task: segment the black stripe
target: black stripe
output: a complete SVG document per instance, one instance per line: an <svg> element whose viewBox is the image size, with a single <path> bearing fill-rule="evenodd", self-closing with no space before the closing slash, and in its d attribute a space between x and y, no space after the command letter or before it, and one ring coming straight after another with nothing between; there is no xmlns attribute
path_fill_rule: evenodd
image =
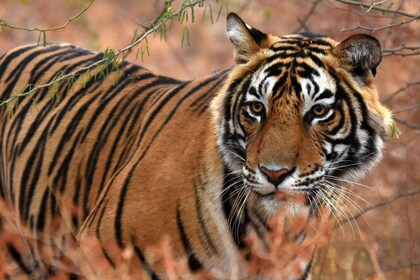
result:
<svg viewBox="0 0 420 280"><path fill-rule="evenodd" d="M151 266L147 261L140 248L136 245L135 244L135 238L133 235L132 240L133 248L136 255L138 257L144 268L150 276L151 276L152 280L160 280L160 278L153 270Z"/></svg>
<svg viewBox="0 0 420 280"><path fill-rule="evenodd" d="M192 107L195 109L192 111L195 111L204 104L208 104L208 100L212 100L215 95L215 89L217 89L221 88L220 84L225 82L225 81L227 77L227 73L231 70L226 70L218 74L219 79L215 82L215 83L210 89L203 92L204 93L191 103L190 107Z"/></svg>
<svg viewBox="0 0 420 280"><path fill-rule="evenodd" d="M102 80L92 77L89 81L85 83L83 87L77 92L72 95L63 107L59 113L55 115L51 122L55 122L50 132L51 136L58 127L61 121L66 115L66 114L76 106L79 108L80 104L80 100L86 97L89 92L93 97L91 99L100 97L101 91L97 89L100 88L102 84Z"/></svg>
<svg viewBox="0 0 420 280"><path fill-rule="evenodd" d="M17 249L13 246L9 244L8 243L7 248L8 252L10 255L18 265L20 270L29 275L30 275L32 271L31 270L30 268L26 266L21 255Z"/></svg>
<svg viewBox="0 0 420 280"><path fill-rule="evenodd" d="M0 79L2 79L4 74L8 73L7 69L10 63L11 62L16 58L28 51L33 49L37 47L33 45L30 46L26 47L25 47L7 54L6 55L3 59L0 65Z"/></svg>
<svg viewBox="0 0 420 280"><path fill-rule="evenodd" d="M53 179L53 185L56 189L58 185L61 180L61 184L60 189L59 188L60 193L64 193L66 185L67 185L67 176L68 172L73 166L71 163L74 155L75 155L77 148L78 145L80 141L82 131L80 131L77 136L76 136L67 153L60 165L58 164L58 160L53 162L52 164L58 166L57 171L54 178Z"/></svg>
<svg viewBox="0 0 420 280"><path fill-rule="evenodd" d="M203 266L201 262L198 258L194 253L182 221L179 203L177 203L176 214L176 216L177 224L181 240L186 254L187 254L188 258L188 263L191 270L191 271L195 272L203 268Z"/></svg>
<svg viewBox="0 0 420 280"><path fill-rule="evenodd" d="M246 232L246 220L238 220L241 218L236 215L235 211L236 211L233 207L235 199L237 199L238 189L242 187L240 184L244 184L242 182L238 182L232 173L225 167L224 175L223 178L224 178L222 194L222 207L225 217L226 221L230 221L228 223L231 235L237 247L241 249L246 247L246 243L244 242L243 238ZM235 182L233 186L231 182ZM246 213L246 207L244 211ZM236 225L236 227L233 226Z"/></svg>
<svg viewBox="0 0 420 280"><path fill-rule="evenodd" d="M122 123L127 124L120 127L120 130L118 135L122 135L123 131L127 130L127 133L131 133L138 121L137 117L142 111L144 106L150 98L154 96L154 92L147 93L147 90L161 84L161 80L154 80L153 82L149 83L137 89L134 93L132 97L126 101L125 105L131 104L134 98L138 98L140 94L148 94L139 105L132 108L137 108L137 112L134 114L128 114L126 120ZM127 162L127 156L132 151L132 145L125 143L123 152L118 156L118 160L115 165L112 174L116 174L117 170L120 169L123 163ZM104 186L106 177L110 169L112 160L119 143L122 137L118 137L113 144L104 172L101 184L100 186ZM89 194L89 189L84 195L84 203L86 206ZM132 121L128 129L127 123L130 118L132 118ZM148 78L154 77L147 74L145 76ZM100 192L98 192L95 198L99 197Z"/></svg>
<svg viewBox="0 0 420 280"><path fill-rule="evenodd" d="M29 217L30 208L33 198L33 194L38 183L42 168L46 145L47 134L49 125L47 125L31 153L29 158L25 166L21 180L20 186L21 185L19 201L19 207L21 216L24 221L27 222ZM29 182L31 174L33 176ZM28 189L25 187L29 185Z"/></svg>
<svg viewBox="0 0 420 280"><path fill-rule="evenodd" d="M51 67L59 61L62 63L70 59L75 57L76 54L78 58L82 54L75 51L73 47L69 46L63 46L59 52L55 52L48 56L38 61L35 65L31 65L32 69L30 73L30 79L29 84L35 84L40 79L42 75L49 72Z"/></svg>
<svg viewBox="0 0 420 280"><path fill-rule="evenodd" d="M32 121L31 125L26 133L24 138L20 146L19 155L21 154L24 149L31 140L36 131L37 131L46 117L48 117L52 107L54 106L54 102L49 102L44 105L42 109L36 114L36 118ZM9 130L10 133L15 127L16 133L14 134L14 138L11 143L16 143L18 133L21 129L22 125L25 120L27 113L32 105L32 101L28 99L27 103L14 118L13 124ZM70 71L76 67L83 65L87 62L91 63L91 59L83 60L83 63L77 63L68 69L65 67L57 71L69 70ZM42 98L44 98L47 94L48 88L44 90L39 92L36 94ZM53 134L51 130L50 135ZM38 102L41 100L38 98ZM8 141L12 141L9 138ZM51 80L53 77L51 75Z"/></svg>
<svg viewBox="0 0 420 280"><path fill-rule="evenodd" d="M198 192L199 185L198 187L196 183L194 186L195 204L196 208L195 206L196 213L200 226L201 229L204 235L206 243L205 241L204 243L207 249L209 247L213 254L218 254L218 251L213 241L209 232L208 232L206 224L203 218L201 206L201 203ZM203 187L205 186L200 186Z"/></svg>
<svg viewBox="0 0 420 280"><path fill-rule="evenodd" d="M47 204L50 193L49 186L47 186L42 197L40 208L38 212L37 223L36 227L38 231L42 231L44 229L45 225L45 221L47 213Z"/></svg>
<svg viewBox="0 0 420 280"><path fill-rule="evenodd" d="M8 99L11 95L16 86L17 82L23 73L25 73L24 68L31 65L31 61L37 58L41 55L49 52L58 50L60 47L56 46L39 50L31 53L27 56L14 68L9 71L10 73L5 82L5 84L9 84L3 92L2 97L4 99ZM25 89L23 87L22 89L18 89L19 92L15 92L16 94Z"/></svg>
<svg viewBox="0 0 420 280"><path fill-rule="evenodd" d="M94 123L99 119L99 117L105 109L108 109L107 106L115 97L117 97L126 86L132 83L132 80L130 79L130 75L137 72L140 69L137 67L132 67L124 70L124 76L120 78L117 85L113 86L107 91L101 94L101 102L95 107L95 111L90 117L90 119L86 126L88 128L94 127ZM84 142L89 131L86 131L83 136L82 142ZM108 121L110 117L117 117L110 113L108 115ZM135 98L135 95L130 98L132 99Z"/></svg>
<svg viewBox="0 0 420 280"><path fill-rule="evenodd" d="M48 170L48 175L51 175L54 168L57 167L57 162L59 157L64 150L64 147L71 138L74 133L79 129L80 131L79 133L83 132L79 126L80 122L84 120L84 115L89 112L88 110L93 103L97 100L97 94L88 99L84 104L80 106L75 114L72 118L70 123L66 127L63 133L61 133L61 137L56 148L49 167Z"/></svg>
<svg viewBox="0 0 420 280"><path fill-rule="evenodd" d="M306 267L304 272L301 278L300 279L300 280L304 280L308 279L311 269L312 265L312 260Z"/></svg>
<svg viewBox="0 0 420 280"><path fill-rule="evenodd" d="M122 249L124 248L123 236L122 229L122 216L124 205L125 200L128 189L129 181L129 179L126 179L121 189L117 207L117 210L114 222L115 234L118 246ZM133 168L127 175L127 178L131 178L134 170Z"/></svg>
<svg viewBox="0 0 420 280"><path fill-rule="evenodd" d="M139 163L144 157L151 146L155 139L172 117L178 108L183 102L184 100L199 89L206 84L211 81L211 79L203 82L195 87L182 97L163 123L155 133L152 138L152 139L143 152L139 160L134 164L132 168L127 175L120 194L117 210L114 222L115 228L115 233L118 245L123 249L122 230L121 221L122 217L123 209L124 204L128 187L132 176L135 169ZM162 109L169 101L171 99L185 87L189 83L183 83L176 87L173 91L169 91L165 97L159 105L155 109L150 115L145 124L139 138L139 142L142 142L144 135L148 132L148 128L151 124L155 118Z"/></svg>
<svg viewBox="0 0 420 280"><path fill-rule="evenodd" d="M148 99L154 95L148 94L142 101L139 105L135 104L131 110L123 121L124 125L120 126L119 130L117 135L123 135L126 133L132 133L135 125L138 124L139 117L143 109L144 105L148 100ZM120 143L123 137L118 137L113 143L110 151L108 155L107 154L107 159L100 186L103 186L107 183L105 181L108 177L108 175L111 171L111 165L115 155L117 148L121 146ZM116 170L122 166L124 162L127 162L127 156L128 152L126 153L122 152L119 156L118 162L114 166L114 172L110 173L115 175ZM131 151L133 144L124 143L126 151ZM98 192L95 199L98 199L100 192ZM131 104L131 101L126 103L125 105ZM131 118L131 123L129 122Z"/></svg>
<svg viewBox="0 0 420 280"><path fill-rule="evenodd" d="M106 206L105 204L102 208L96 227L95 233L98 241L102 241L100 231L101 224L106 210ZM102 245L101 247L101 251L105 258L113 268L116 268L116 264L115 263L111 258L107 251L106 250Z"/></svg>
<svg viewBox="0 0 420 280"><path fill-rule="evenodd" d="M137 161L133 167L132 172L134 168L135 169L142 159L144 158L148 151L151 146L157 137L167 124L172 118L178 109L187 98L198 91L216 78L217 77L213 77L210 79L206 80L201 83L197 85L189 91L183 96L182 97L173 108L171 112L167 115L167 117L156 132L154 134L149 144L147 145L138 161ZM150 119L148 119L148 121L156 116L158 112L156 109L151 115L152 115ZM140 137L140 141L142 140L146 132L144 128ZM164 105L162 103L166 103L168 102L170 98L165 99L167 100L161 101L163 102L158 106L160 107ZM128 176L126 180L130 180L130 176L129 178ZM169 95L172 96L174 95Z"/></svg>

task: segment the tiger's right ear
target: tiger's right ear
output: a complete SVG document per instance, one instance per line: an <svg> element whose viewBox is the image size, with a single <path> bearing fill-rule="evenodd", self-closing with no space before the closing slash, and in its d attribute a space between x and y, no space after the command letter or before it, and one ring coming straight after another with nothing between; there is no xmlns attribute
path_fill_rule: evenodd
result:
<svg viewBox="0 0 420 280"><path fill-rule="evenodd" d="M260 50L269 47L268 36L264 33L244 23L240 17L234 13L230 12L227 17L227 35L230 40L233 44L235 48L235 59L238 64L243 64L248 62L252 56Z"/></svg>

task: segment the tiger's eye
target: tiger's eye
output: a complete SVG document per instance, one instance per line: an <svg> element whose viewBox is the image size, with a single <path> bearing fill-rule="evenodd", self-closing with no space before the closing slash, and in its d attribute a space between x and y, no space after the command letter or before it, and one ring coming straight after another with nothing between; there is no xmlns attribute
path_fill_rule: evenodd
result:
<svg viewBox="0 0 420 280"><path fill-rule="evenodd" d="M262 114L264 109L264 105L262 103L258 102L252 102L250 105L250 109L252 112L253 113L257 115L261 115Z"/></svg>
<svg viewBox="0 0 420 280"><path fill-rule="evenodd" d="M322 117L323 116L328 112L328 110L327 106L319 104L315 105L314 105L311 110L312 114L318 117Z"/></svg>

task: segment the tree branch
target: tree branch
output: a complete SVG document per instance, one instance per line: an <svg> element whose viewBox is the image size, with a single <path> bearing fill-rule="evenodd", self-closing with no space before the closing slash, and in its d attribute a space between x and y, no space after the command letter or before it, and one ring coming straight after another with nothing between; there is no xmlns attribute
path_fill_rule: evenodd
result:
<svg viewBox="0 0 420 280"><path fill-rule="evenodd" d="M402 15L407 17L411 17L411 18L420 16L419 15L419 13L413 14L412 14L400 9L391 9L378 7L377 5L364 3L359 1L347 0L334 0L341 3L359 7L363 8L367 8L369 9L365 12L367 13L373 10L380 11L386 13L392 13Z"/></svg>
<svg viewBox="0 0 420 280"><path fill-rule="evenodd" d="M417 262L416 262L405 264L398 266L391 267L383 269L382 270L383 273L386 273L399 270L416 266L420 266L420 261L419 261ZM366 279L372 279L371 277L375 276L377 274L375 273L368 275Z"/></svg>
<svg viewBox="0 0 420 280"><path fill-rule="evenodd" d="M36 27L32 27L30 28L21 26L17 26L10 24L3 19L0 19L0 26L6 27L17 30L22 30L30 32L37 31L42 33L50 31L54 31L66 28L69 24L78 18L88 10L95 0L91 0L84 8L75 15L67 20L64 24L58 26L46 28Z"/></svg>
<svg viewBox="0 0 420 280"><path fill-rule="evenodd" d="M402 124L412 129L416 130L420 130L420 125L416 124L413 124L405 120L395 117L392 118L397 122Z"/></svg>
<svg viewBox="0 0 420 280"><path fill-rule="evenodd" d="M382 103L386 103L388 102L399 94L404 91L408 88L413 86L420 85L420 80L417 81L409 82L392 93L382 101Z"/></svg>
<svg viewBox="0 0 420 280"><path fill-rule="evenodd" d="M303 19L298 19L300 26L296 29L295 29L293 33L297 33L302 30L309 31L309 30L306 25L306 24L309 19L314 13L318 4L323 0L315 0L312 4L310 9Z"/></svg>
<svg viewBox="0 0 420 280"><path fill-rule="evenodd" d="M414 111L420 109L420 104L417 104L411 107L398 110L393 111L393 112L391 113L396 114L404 112Z"/></svg>
<svg viewBox="0 0 420 280"><path fill-rule="evenodd" d="M338 222L336 227L340 226L350 221L355 221L366 213L379 207L386 205L388 205L399 199L404 197L416 195L420 193L420 189L416 189L401 193L397 195L388 199L369 206L365 208L357 214L347 218L343 219L342 220Z"/></svg>
<svg viewBox="0 0 420 280"><path fill-rule="evenodd" d="M382 51L382 55L383 57L392 55L405 56L409 56L420 55L420 46L408 46L402 45L399 47L388 49L383 49ZM411 52L407 52L407 50L409 51L413 51Z"/></svg>
<svg viewBox="0 0 420 280"><path fill-rule="evenodd" d="M359 22L356 27L342 29L342 32L345 32L357 30L359 29L371 31L369 32L373 33L381 30L388 29L389 29L404 25L416 20L420 19L420 13L412 18L398 23L390 24L385 26L377 27L362 26Z"/></svg>

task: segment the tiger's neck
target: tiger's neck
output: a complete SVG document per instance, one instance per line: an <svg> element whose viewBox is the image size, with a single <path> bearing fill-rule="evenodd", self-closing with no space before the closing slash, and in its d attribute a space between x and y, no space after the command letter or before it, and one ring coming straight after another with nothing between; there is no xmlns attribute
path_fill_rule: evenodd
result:
<svg viewBox="0 0 420 280"><path fill-rule="evenodd" d="M265 222L246 201L246 193L244 184L241 174L230 170L223 162L216 146L216 136L212 134L208 136L206 145L199 164L195 186L195 191L199 201L199 211L200 215L198 224L201 224L200 231L204 237L198 243L200 244L197 251L203 253L208 261L207 266L222 268L222 273L228 273L232 275L241 275L244 271L244 253L247 248L245 238L250 228L255 231L261 242L269 229Z"/></svg>

